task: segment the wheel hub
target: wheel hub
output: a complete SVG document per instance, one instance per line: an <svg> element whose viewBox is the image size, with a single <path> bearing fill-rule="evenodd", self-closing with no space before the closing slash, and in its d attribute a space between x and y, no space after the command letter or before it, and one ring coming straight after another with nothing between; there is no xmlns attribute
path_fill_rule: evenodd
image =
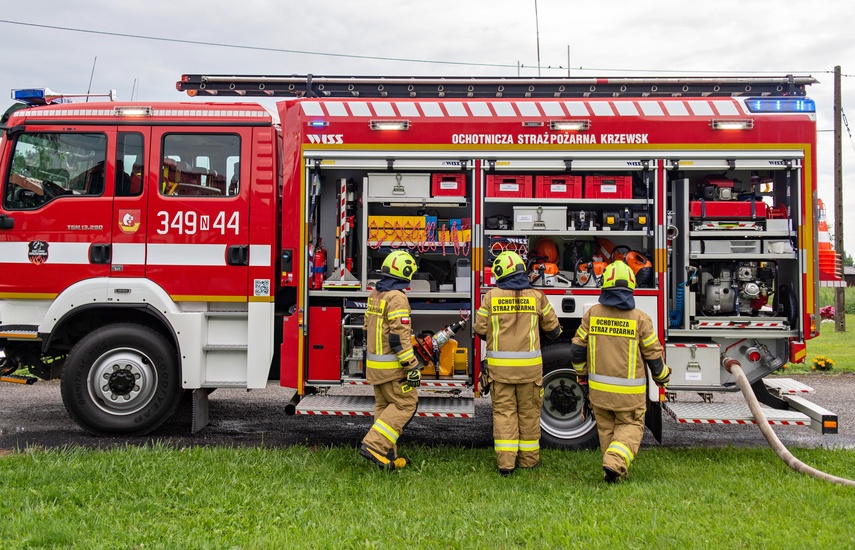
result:
<svg viewBox="0 0 855 550"><path fill-rule="evenodd" d="M566 415L577 410L580 397L575 394L572 388L566 385L564 380L560 380L558 386L553 388L550 393L548 400L551 405L559 414Z"/></svg>
<svg viewBox="0 0 855 550"><path fill-rule="evenodd" d="M120 366L116 365L117 369L111 374L109 374L108 385L111 392L119 396L123 396L131 393L135 385L136 380L129 367L123 368Z"/></svg>
<svg viewBox="0 0 855 550"><path fill-rule="evenodd" d="M152 398L156 390L157 376L154 366L148 358L137 350L125 348L119 348L106 353L94 363L89 383L90 393L98 406L103 410L112 414L131 414L142 409Z"/></svg>

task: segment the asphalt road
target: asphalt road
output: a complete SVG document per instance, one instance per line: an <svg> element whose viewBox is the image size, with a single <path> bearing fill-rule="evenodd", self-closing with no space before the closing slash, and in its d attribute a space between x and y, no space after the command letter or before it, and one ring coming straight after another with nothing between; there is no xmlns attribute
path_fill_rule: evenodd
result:
<svg viewBox="0 0 855 550"><path fill-rule="evenodd" d="M188 399L167 423L151 434L141 437L98 437L87 434L68 417L62 403L58 381L40 381L33 385L0 383L0 453L31 447L51 448L72 445L94 448L102 448L158 442L178 446L284 446L296 444L356 446L372 424L372 417L337 417L287 416L283 410L294 391L279 387L274 381L262 390L219 389L210 395L210 424L197 434L191 434L191 410ZM839 434L822 436L806 427L775 426L774 430L786 446L797 448L814 447L855 448L855 374L792 377L816 389L810 400L839 414ZM416 443L426 445L445 444L479 448L492 448L492 425L488 397L476 400L476 416L470 419L413 418L398 444ZM663 418L663 442L658 444L649 432L644 435L643 448L655 446L682 447L762 446L766 443L758 428L750 425L691 425L679 424L667 416ZM715 394L715 402L743 402L741 394ZM680 396L681 401L700 400L699 395Z"/></svg>

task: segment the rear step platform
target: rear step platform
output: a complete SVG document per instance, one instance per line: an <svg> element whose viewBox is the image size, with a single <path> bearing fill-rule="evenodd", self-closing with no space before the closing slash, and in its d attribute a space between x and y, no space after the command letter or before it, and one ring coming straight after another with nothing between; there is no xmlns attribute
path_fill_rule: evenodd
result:
<svg viewBox="0 0 855 550"><path fill-rule="evenodd" d="M757 424L747 404L703 403L667 403L662 403L663 407L671 417L679 423L710 424ZM773 425L788 425L811 426L811 418L801 412L789 410L781 410L762 407L764 413L769 423Z"/></svg>
<svg viewBox="0 0 855 550"><path fill-rule="evenodd" d="M295 414L302 415L331 415L354 416L373 416L375 400L373 396L331 396L311 395L302 398L296 407ZM461 397L456 398L444 397L435 397L420 395L416 416L429 417L468 418L474 417L475 411L475 403L473 398Z"/></svg>

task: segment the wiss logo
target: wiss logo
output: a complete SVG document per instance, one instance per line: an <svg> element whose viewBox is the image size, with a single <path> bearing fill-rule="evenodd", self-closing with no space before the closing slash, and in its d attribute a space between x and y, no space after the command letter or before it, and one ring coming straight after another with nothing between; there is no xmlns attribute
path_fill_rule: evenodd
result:
<svg viewBox="0 0 855 550"><path fill-rule="evenodd" d="M343 144L343 134L307 134L310 143L315 144Z"/></svg>

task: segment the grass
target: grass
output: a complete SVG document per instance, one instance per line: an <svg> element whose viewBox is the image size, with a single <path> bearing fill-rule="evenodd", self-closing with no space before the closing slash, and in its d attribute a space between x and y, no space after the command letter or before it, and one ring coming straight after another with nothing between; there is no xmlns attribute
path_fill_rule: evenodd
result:
<svg viewBox="0 0 855 550"><path fill-rule="evenodd" d="M818 374L825 375L845 372L850 373L855 373L855 348L852 344L852 335L855 330L855 314L846 314L846 332L837 332L833 323L821 323L820 328L820 336L807 342L807 356L804 364L787 364L786 368L775 372L779 374ZM812 358L820 355L831 358L834 362L834 368L828 372L811 371Z"/></svg>
<svg viewBox="0 0 855 550"><path fill-rule="evenodd" d="M820 289L819 295L820 307L829 305L835 306L836 288L822 287ZM845 287L844 290L845 313L850 314L855 314L855 287Z"/></svg>
<svg viewBox="0 0 855 550"><path fill-rule="evenodd" d="M366 462L352 448L174 448L158 445L97 451L74 448L47 451L27 450L0 457L0 492L3 496L4 521L0 522L0 546L11 549L40 547L95 548L570 548L839 548L855 546L855 532L851 527L852 488L839 487L791 471L768 449L644 449L634 465L630 481L614 487L602 483L599 452L543 451L543 467L502 478L495 471L495 457L490 450L405 445L415 464L402 472L382 472ZM855 450L797 450L798 458L840 477L855 477Z"/></svg>

